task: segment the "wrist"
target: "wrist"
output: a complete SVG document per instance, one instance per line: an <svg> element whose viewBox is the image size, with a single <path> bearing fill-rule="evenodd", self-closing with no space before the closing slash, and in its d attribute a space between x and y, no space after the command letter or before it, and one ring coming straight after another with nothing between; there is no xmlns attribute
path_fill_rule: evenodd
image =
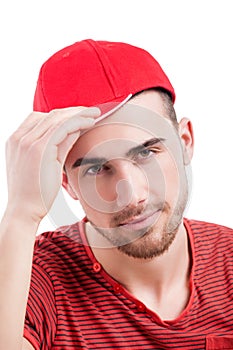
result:
<svg viewBox="0 0 233 350"><path fill-rule="evenodd" d="M8 205L4 213L2 220L2 224L7 227L11 226L15 226L20 227L27 231L27 229L35 233L35 234L42 219L36 216L21 208L17 208Z"/></svg>

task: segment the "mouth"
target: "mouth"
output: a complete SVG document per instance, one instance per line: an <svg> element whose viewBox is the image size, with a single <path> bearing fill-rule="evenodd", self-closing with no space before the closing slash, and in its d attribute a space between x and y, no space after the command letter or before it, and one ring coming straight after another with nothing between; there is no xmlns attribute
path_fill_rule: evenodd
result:
<svg viewBox="0 0 233 350"><path fill-rule="evenodd" d="M123 222L119 225L119 227L123 227L127 229L139 229L153 225L157 220L161 213L161 209L159 209L148 214L136 217L133 218L127 221Z"/></svg>

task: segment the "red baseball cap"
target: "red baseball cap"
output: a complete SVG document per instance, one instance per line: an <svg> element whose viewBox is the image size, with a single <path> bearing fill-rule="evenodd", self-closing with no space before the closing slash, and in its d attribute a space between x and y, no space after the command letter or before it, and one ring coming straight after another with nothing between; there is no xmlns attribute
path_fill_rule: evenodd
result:
<svg viewBox="0 0 233 350"><path fill-rule="evenodd" d="M110 110L113 104L117 104L121 105L131 96L141 91L151 88L162 88L166 90L170 93L173 103L175 100L175 92L168 78L157 61L146 51L138 47L125 43L120 42L98 41L87 39L73 44L64 48L53 55L42 65L39 75L34 98L33 110L43 112L48 112L53 109L77 106L109 106Z"/></svg>

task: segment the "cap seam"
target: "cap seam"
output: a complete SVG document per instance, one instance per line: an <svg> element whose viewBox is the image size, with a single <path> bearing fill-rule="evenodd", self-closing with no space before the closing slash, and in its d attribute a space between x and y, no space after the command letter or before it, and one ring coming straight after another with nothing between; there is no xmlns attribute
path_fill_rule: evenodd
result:
<svg viewBox="0 0 233 350"><path fill-rule="evenodd" d="M42 66L41 71L41 76L40 80L41 88L42 95L47 108L48 109L50 110L49 104L45 96L45 94L43 84L44 78L43 80L44 75L45 65L46 63Z"/></svg>
<svg viewBox="0 0 233 350"><path fill-rule="evenodd" d="M86 41L94 50L100 62L104 72L106 78L109 83L110 86L113 93L115 97L118 97L115 91L114 87L112 83L112 81L106 71L106 69L98 51L94 45L92 44L92 40L90 39ZM99 49L105 58L108 62L108 68L110 68L110 71L112 75L111 66L110 64L107 56L101 48L99 48Z"/></svg>

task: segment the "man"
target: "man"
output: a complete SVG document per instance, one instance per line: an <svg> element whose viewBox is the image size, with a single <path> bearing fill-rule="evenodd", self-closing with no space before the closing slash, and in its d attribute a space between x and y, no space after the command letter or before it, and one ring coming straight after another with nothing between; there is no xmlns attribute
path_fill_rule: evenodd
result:
<svg viewBox="0 0 233 350"><path fill-rule="evenodd" d="M1 224L0 317L0 335L1 349L210 349L233 349L232 277L232 230L215 224L189 220L183 217L188 197L188 184L186 170L191 161L193 152L193 132L191 123L187 118L177 122L174 109L175 93L173 87L157 61L145 50L123 43L86 40L73 44L54 54L41 68L34 100L34 111L11 136L7 144L8 204ZM85 220L35 237L38 225L51 207L62 183L73 199L79 199L86 214Z"/></svg>

